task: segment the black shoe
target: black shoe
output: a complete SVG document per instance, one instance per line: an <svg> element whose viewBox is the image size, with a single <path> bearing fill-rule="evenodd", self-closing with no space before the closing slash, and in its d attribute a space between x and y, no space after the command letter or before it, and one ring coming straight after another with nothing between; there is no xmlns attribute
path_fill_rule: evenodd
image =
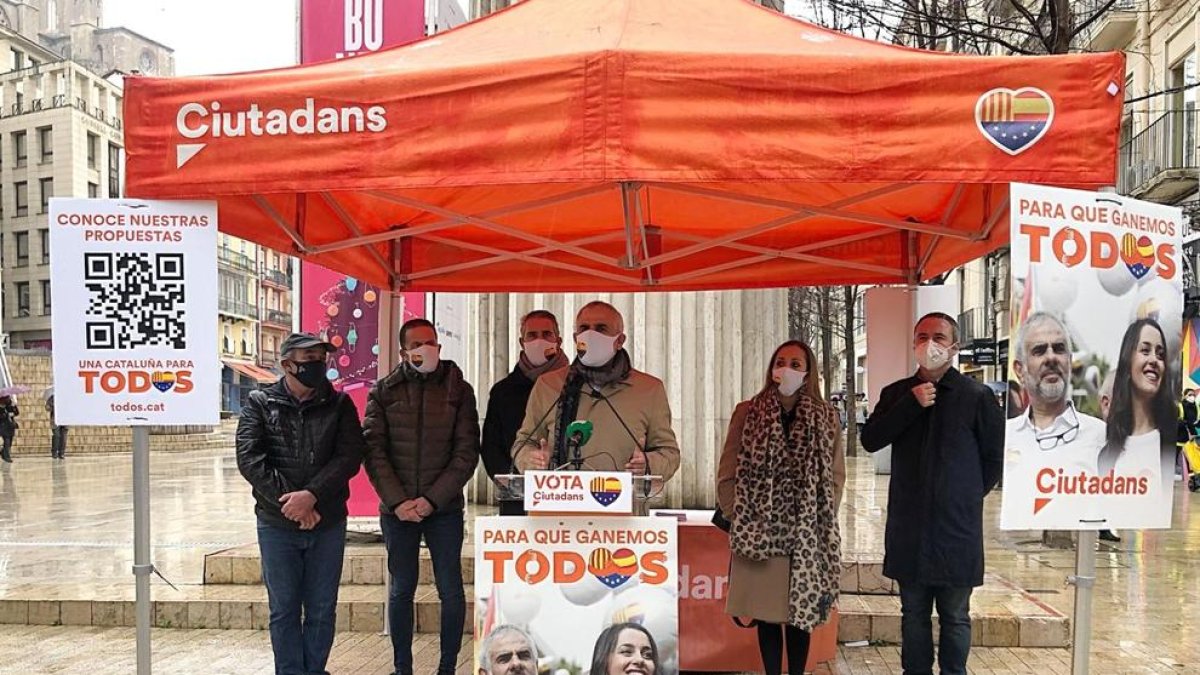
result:
<svg viewBox="0 0 1200 675"><path fill-rule="evenodd" d="M1109 530L1101 530L1099 534L1099 540L1117 543L1121 542L1121 538L1113 533Z"/></svg>
<svg viewBox="0 0 1200 675"><path fill-rule="evenodd" d="M11 456L7 454L2 454L4 455L0 455L0 459L1 459L5 462L9 463L13 463L12 462Z"/></svg>

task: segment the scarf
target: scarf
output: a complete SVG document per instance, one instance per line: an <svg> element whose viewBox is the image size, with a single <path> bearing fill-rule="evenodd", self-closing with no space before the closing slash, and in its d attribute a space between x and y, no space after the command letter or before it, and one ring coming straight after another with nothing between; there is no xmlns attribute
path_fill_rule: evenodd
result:
<svg viewBox="0 0 1200 675"><path fill-rule="evenodd" d="M548 372L567 366L569 362L561 349L557 349L554 358L549 360L541 366L533 366L523 351L521 352L518 363L518 366L523 374L530 380L535 382L542 375Z"/></svg>
<svg viewBox="0 0 1200 675"><path fill-rule="evenodd" d="M830 412L824 405L803 394L797 398L794 423L789 434L782 423L783 410L773 387L752 399L743 430L737 466L734 514L729 542L734 553L749 560L762 561L772 557L789 557L789 624L808 631L827 620L838 595L841 575L840 538L834 501L833 452L836 430Z"/></svg>
<svg viewBox="0 0 1200 675"><path fill-rule="evenodd" d="M616 352L612 360L605 365L593 368L583 365L577 358L571 367L571 375L577 374L582 376L583 380L594 388L599 389L614 383L626 380L629 376L632 369L630 356L624 348Z"/></svg>

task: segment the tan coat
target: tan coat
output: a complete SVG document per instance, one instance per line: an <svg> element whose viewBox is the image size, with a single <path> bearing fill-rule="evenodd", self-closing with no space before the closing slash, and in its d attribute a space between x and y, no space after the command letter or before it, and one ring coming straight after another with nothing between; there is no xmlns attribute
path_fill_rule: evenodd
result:
<svg viewBox="0 0 1200 675"><path fill-rule="evenodd" d="M790 560L785 557L773 557L763 561L752 561L732 554L726 612L732 615L751 618L770 623L787 623L789 614L789 588ZM750 401L744 401L737 406L733 414L718 466L717 487L718 504L724 515L732 521L734 514L738 456L741 450L743 430L750 407ZM846 477L843 436L838 432L833 450L834 503L840 505ZM837 412L831 408L830 414L836 417Z"/></svg>
<svg viewBox="0 0 1200 675"><path fill-rule="evenodd" d="M658 379L637 370L632 370L626 380L605 386L600 391L612 404L629 430L625 429L605 400L588 395L587 388L581 397L576 419L592 421L594 429L590 440L581 449L585 470L622 471L640 443L646 452L650 475L662 475L664 480L673 476L679 467L680 451L671 424L672 417L664 384ZM517 466L523 471L531 468L527 462L529 451L537 449L539 440L545 438L552 450L557 413L554 409L570 368L565 367L540 376L529 397L524 420L516 438L512 451Z"/></svg>

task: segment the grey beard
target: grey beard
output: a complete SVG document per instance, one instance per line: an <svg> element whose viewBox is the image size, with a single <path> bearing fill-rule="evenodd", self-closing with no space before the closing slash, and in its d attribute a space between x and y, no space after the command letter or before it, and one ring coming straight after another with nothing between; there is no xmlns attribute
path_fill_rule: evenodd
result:
<svg viewBox="0 0 1200 675"><path fill-rule="evenodd" d="M1067 392L1067 385L1065 379L1060 379L1059 383L1049 384L1040 381L1033 387L1039 397L1047 401L1057 402L1065 400Z"/></svg>

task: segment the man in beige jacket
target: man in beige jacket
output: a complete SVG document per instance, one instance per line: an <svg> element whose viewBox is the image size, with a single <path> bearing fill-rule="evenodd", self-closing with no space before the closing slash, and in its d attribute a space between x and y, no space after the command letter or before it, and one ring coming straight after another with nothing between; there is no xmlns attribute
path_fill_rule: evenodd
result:
<svg viewBox="0 0 1200 675"><path fill-rule="evenodd" d="M621 470L670 478L680 466L679 447L671 425L671 413L664 385L661 380L632 368L630 357L624 347L626 341L622 315L610 304L597 301L585 305L576 316L574 332L578 355L573 365L544 374L538 379L528 401L524 420L512 450L516 465L523 471L559 468L571 459L557 430L576 420L587 420L593 424L593 434L581 450L584 470Z"/></svg>

